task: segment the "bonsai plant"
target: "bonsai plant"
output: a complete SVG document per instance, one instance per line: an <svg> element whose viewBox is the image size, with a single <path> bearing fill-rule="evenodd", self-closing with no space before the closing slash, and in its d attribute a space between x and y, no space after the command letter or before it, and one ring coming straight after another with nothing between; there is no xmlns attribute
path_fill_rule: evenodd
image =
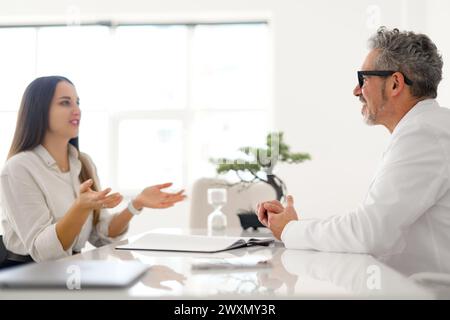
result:
<svg viewBox="0 0 450 320"><path fill-rule="evenodd" d="M266 140L266 147L262 148L247 147L243 147L239 149L242 153L246 155L247 159L242 158L234 159L219 158L210 160L217 165L216 170L218 174L224 174L232 171L236 173L241 183L248 187L254 182L260 181L268 184L274 188L277 200L282 201L286 192L286 187L283 181L274 174L274 168L279 163L300 163L312 159L308 153L295 153L290 151L290 147L283 141L283 132L274 132L268 134ZM244 179L242 175L243 171L249 173L252 178L249 180Z"/></svg>
<svg viewBox="0 0 450 320"><path fill-rule="evenodd" d="M300 163L312 159L308 153L298 153L290 152L290 148L283 140L283 132L274 132L267 135L265 148L243 147L239 149L247 159L242 158L234 159L219 158L209 160L217 165L216 170L218 174L224 174L231 171L236 173L239 180L238 184L243 184L244 188L249 187L255 182L263 182L268 184L275 190L277 200L282 201L286 194L286 187L283 181L274 174L274 169L277 163ZM256 229L259 227L264 227L257 218L253 209L236 213L244 230L248 228ZM250 174L251 179L247 180L241 175L245 172Z"/></svg>

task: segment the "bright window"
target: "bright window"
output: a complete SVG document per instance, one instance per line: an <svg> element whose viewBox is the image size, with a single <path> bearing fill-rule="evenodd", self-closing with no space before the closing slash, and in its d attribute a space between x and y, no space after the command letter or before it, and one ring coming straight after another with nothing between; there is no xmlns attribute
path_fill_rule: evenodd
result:
<svg viewBox="0 0 450 320"><path fill-rule="evenodd" d="M186 187L199 177L214 175L214 168L208 161L211 157L236 156L236 148L246 145L262 145L271 125L269 118L271 99L268 25L263 23L246 23L242 24L108 26L1 28L0 41L5 44L0 52L0 85L3 89L0 95L0 158L4 160L10 145L21 96L27 84L36 77L44 75L64 75L74 82L81 100L82 116L80 132L80 147L94 159L104 187L110 186L128 196L147 185L173 181L176 187Z"/></svg>

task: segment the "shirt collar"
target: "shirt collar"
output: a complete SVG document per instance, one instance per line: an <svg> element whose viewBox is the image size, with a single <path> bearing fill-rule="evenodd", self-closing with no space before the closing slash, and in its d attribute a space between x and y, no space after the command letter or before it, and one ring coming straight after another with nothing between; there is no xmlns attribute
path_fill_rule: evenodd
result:
<svg viewBox="0 0 450 320"><path fill-rule="evenodd" d="M420 101L409 110L403 117L399 122L394 129L392 133L392 136L396 134L403 127L416 116L429 109L439 107L439 106L438 102L434 99L427 99Z"/></svg>
<svg viewBox="0 0 450 320"><path fill-rule="evenodd" d="M44 146L40 144L32 150L44 161L44 162L48 167L55 168L56 164L55 160L50 154ZM75 171L78 175L81 169L81 163L79 160L79 153L77 149L71 144L69 144L69 155L70 171L76 170Z"/></svg>

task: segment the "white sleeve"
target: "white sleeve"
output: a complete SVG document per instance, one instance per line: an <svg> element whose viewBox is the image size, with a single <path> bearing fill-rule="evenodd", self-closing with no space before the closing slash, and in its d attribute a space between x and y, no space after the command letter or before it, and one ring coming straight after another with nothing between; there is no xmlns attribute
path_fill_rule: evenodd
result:
<svg viewBox="0 0 450 320"><path fill-rule="evenodd" d="M110 214L106 209L102 209L101 211L99 220L96 226L92 230L91 234L89 238L89 242L93 245L98 247L118 241L123 239L128 230L129 226L119 235L116 237L108 237L109 231L109 224L116 214Z"/></svg>
<svg viewBox="0 0 450 320"><path fill-rule="evenodd" d="M37 262L62 258L71 255L72 246L65 251L57 236L55 227L56 223L48 208L44 194L36 183L28 170L22 166L14 166L2 174L1 179L1 186L3 193L2 204L4 207L7 218L25 247L29 255Z"/></svg>
<svg viewBox="0 0 450 320"><path fill-rule="evenodd" d="M438 138L430 128L416 124L402 129L402 133L393 139L390 150L386 154L381 167L371 186L364 202L353 212L324 219L291 221L283 230L281 238L287 248L342 252L367 253L377 255L384 255L397 253L402 251L405 245L404 237L410 226L442 197L449 187L448 176L448 161Z"/></svg>

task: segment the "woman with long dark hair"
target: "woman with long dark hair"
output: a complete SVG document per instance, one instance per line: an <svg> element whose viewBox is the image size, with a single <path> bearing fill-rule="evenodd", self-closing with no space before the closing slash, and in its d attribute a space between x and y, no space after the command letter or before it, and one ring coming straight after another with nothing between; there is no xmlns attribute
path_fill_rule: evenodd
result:
<svg viewBox="0 0 450 320"><path fill-rule="evenodd" d="M3 241L0 237L0 250L3 245L3 254L0 254L0 266L4 267L33 261L37 262L56 259L71 255L80 251L87 241L96 246L104 245L120 238L127 230L129 221L145 207L152 208L167 208L184 199L183 191L176 193L163 192L171 183L147 187L129 203L127 208L116 214L109 214L106 209L115 207L123 200L119 193L111 193L111 188L101 189L95 166L88 154L79 152L78 135L81 113L77 92L72 82L60 75L36 78L26 89L22 99L13 140L6 163L1 174L1 194L3 213L1 222L4 230Z"/></svg>

